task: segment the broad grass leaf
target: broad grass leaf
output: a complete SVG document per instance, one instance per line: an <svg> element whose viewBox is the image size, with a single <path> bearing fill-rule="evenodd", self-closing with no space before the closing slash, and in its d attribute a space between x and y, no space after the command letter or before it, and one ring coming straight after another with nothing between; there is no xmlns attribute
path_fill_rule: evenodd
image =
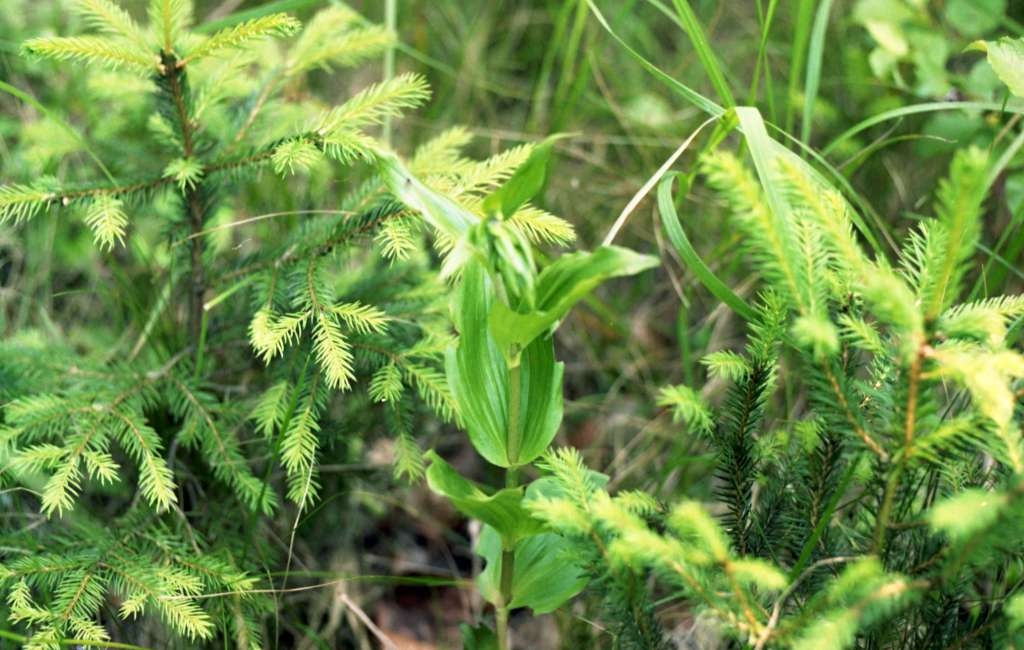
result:
<svg viewBox="0 0 1024 650"><path fill-rule="evenodd" d="M604 246L593 252L581 252L564 255L544 269L537 280L536 310L525 314L516 313L501 303L496 304L490 316L491 330L499 346L505 347L513 345L525 346L531 341L547 331L567 314L573 305L602 283L611 278L633 275L656 266L660 263L657 258L614 246Z"/></svg>
<svg viewBox="0 0 1024 650"><path fill-rule="evenodd" d="M380 155L378 165L383 178L388 188L399 200L418 212L432 227L455 240L461 239L473 225L480 221L477 217L454 201L430 188L413 175L395 155Z"/></svg>
<svg viewBox="0 0 1024 650"><path fill-rule="evenodd" d="M521 540L516 546L510 608L529 607L536 615L554 611L582 590L586 584L586 578L568 555L571 547L565 539L553 533L544 533ZM476 552L486 560L486 566L477 579L478 588L485 599L493 603L498 600L502 560L501 540L496 530L490 527L485 527L478 541Z"/></svg>
<svg viewBox="0 0 1024 650"><path fill-rule="evenodd" d="M531 462L543 453L554 438L561 420L563 407L562 392L563 364L554 362L553 340L548 337L535 338L521 354L519 373L520 389L518 445L510 443L511 420L509 410L511 369L489 328L482 325L488 322L492 291L484 270L480 264L473 263L466 267L454 309L456 325L460 331L459 343L446 354L446 370L451 390L474 448L490 463L503 467L519 466Z"/></svg>
<svg viewBox="0 0 1024 650"><path fill-rule="evenodd" d="M456 328L461 332L456 346L448 350L446 356L446 371L448 382L462 421L476 450L490 463L503 467L511 466L507 451L508 401L508 367L502 352L486 328L478 325L487 322L491 290L483 267L477 263L471 263L464 269L461 288L456 295L453 312Z"/></svg>
<svg viewBox="0 0 1024 650"><path fill-rule="evenodd" d="M540 337L531 342L523 353L520 364L520 412L523 416L521 446L517 454L511 455L510 460L517 464L525 464L533 461L544 453L555 437L563 416L563 378L564 364L555 362L552 337Z"/></svg>
<svg viewBox="0 0 1024 650"><path fill-rule="evenodd" d="M558 134L547 138L535 147L527 159L502 186L484 199L483 208L487 214L499 214L504 218L509 218L524 204L539 194L545 185L548 167L554 143L566 135Z"/></svg>
<svg viewBox="0 0 1024 650"><path fill-rule="evenodd" d="M510 548L520 540L540 533L544 526L523 507L524 488L506 488L489 495L478 485L461 476L456 470L433 451L429 451L425 456L431 462L426 473L427 483L433 491L446 497L463 514L491 526L499 535L505 546Z"/></svg>
<svg viewBox="0 0 1024 650"><path fill-rule="evenodd" d="M689 183L685 176L669 173L659 184L657 195L657 203L662 225L669 240L686 266L714 296L723 302L747 321L752 321L756 315L754 309L742 298L733 292L731 288L710 270L693 247L686 235L674 205L672 194L672 182L678 177L682 185L680 194L685 195Z"/></svg>

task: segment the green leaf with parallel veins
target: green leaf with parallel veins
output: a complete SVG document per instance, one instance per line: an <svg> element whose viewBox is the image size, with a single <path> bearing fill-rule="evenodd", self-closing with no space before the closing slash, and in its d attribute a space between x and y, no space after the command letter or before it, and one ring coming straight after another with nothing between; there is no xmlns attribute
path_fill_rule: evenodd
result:
<svg viewBox="0 0 1024 650"><path fill-rule="evenodd" d="M564 364L555 362L553 340L550 336L533 340L522 354L520 362L520 412L522 416L521 445L517 453L509 453L510 461L519 465L531 462L543 454L554 439L563 417L563 376Z"/></svg>
<svg viewBox="0 0 1024 650"><path fill-rule="evenodd" d="M489 495L477 484L461 476L456 470L433 451L429 451L425 456L431 463L426 472L427 482L431 489L449 499L456 509L468 517L479 520L490 526L499 533L504 544L510 548L520 540L539 533L543 530L543 524L532 516L523 506L524 488L506 488Z"/></svg>
<svg viewBox="0 0 1024 650"><path fill-rule="evenodd" d="M555 610L581 591L587 583L582 572L569 555L571 547L566 539L554 533L544 533L521 540L516 546L510 608L529 607L536 614L548 613ZM486 566L477 579L479 591L489 602L496 603L499 597L499 586L502 562L502 549L499 534L492 528L484 526L475 551L486 560Z"/></svg>
<svg viewBox="0 0 1024 650"><path fill-rule="evenodd" d="M454 309L456 325L460 331L459 343L446 354L446 370L450 388L474 448L488 461L502 467L519 466L530 462L540 456L554 438L561 420L563 407L562 392L563 364L554 362L553 340L548 337L534 339L521 355L519 370L519 411L521 415L519 445L510 448L509 439L510 417L509 410L511 369L489 329L478 325L487 322L493 293L488 279L480 263L472 263L466 267Z"/></svg>
<svg viewBox="0 0 1024 650"><path fill-rule="evenodd" d="M378 164L386 186L400 201L421 214L422 218L434 228L455 240L461 239L473 225L480 221L476 216L448 197L430 188L413 175L394 154L379 154Z"/></svg>
<svg viewBox="0 0 1024 650"><path fill-rule="evenodd" d="M504 467L509 467L505 443L508 419L508 369L500 350L486 329L473 324L487 322L488 304L492 298L492 291L484 270L479 263L471 263L464 269L461 288L455 295L452 312L456 327L460 333L456 347L448 349L446 356L446 373L451 392L455 400L460 417L476 450L490 463Z"/></svg>
<svg viewBox="0 0 1024 650"><path fill-rule="evenodd" d="M543 189L547 175L547 170L554 142L567 136L563 135L554 135L547 138L535 147L527 159L501 187L484 199L483 204L484 211L488 214L497 214L508 219L524 204L536 196Z"/></svg>
<svg viewBox="0 0 1024 650"><path fill-rule="evenodd" d="M658 258L641 254L617 246L604 246L591 253L580 252L562 256L542 271L537 281L535 310L525 314L516 313L501 303L496 304L490 315L490 328L500 348L517 345L525 347L528 343L547 331L568 313L572 306L600 284L611 278L633 275L654 267L660 263Z"/></svg>

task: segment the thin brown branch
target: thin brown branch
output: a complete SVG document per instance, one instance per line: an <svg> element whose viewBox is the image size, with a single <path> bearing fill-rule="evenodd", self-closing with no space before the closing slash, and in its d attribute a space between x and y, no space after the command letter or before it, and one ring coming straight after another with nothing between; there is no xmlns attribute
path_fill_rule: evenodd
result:
<svg viewBox="0 0 1024 650"><path fill-rule="evenodd" d="M837 379L832 371L831 367L825 364L824 371L829 381L838 404L842 410L848 422L857 434L868 447L870 449L883 460L888 460L889 455L881 446L860 424L842 390Z"/></svg>

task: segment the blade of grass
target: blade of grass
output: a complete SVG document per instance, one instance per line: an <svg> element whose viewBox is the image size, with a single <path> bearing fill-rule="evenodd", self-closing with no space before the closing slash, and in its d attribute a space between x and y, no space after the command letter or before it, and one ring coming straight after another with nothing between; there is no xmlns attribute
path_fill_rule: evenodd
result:
<svg viewBox="0 0 1024 650"><path fill-rule="evenodd" d="M1024 145L1024 130L1022 130L1012 142L1008 145L994 165L990 169L985 182L986 188L991 188L996 182L1001 174L1008 168Z"/></svg>
<svg viewBox="0 0 1024 650"><path fill-rule="evenodd" d="M596 18L613 39L617 42L652 75L685 100L712 116L721 116L727 110L703 95L675 79L649 61L622 39L612 28L592 0L587 0ZM816 161L824 166L840 185L849 198L868 213L877 224L885 223L867 202L855 192L848 180L821 156L784 132L784 136L794 141ZM858 213L854 212L852 216L855 225L877 254L883 251L878 240ZM795 154L776 141L770 140L782 155L792 156L815 178L824 182L822 175ZM717 129L714 138L715 144L724 137L725 131ZM882 227L887 239L895 251L899 249Z"/></svg>
<svg viewBox="0 0 1024 650"><path fill-rule="evenodd" d="M78 648L97 648L113 650L151 650L150 648L126 643L85 639L68 639L63 638L55 640L55 643L61 646L68 646ZM0 638L6 639L17 642L21 644L26 644L34 639L8 630L0 630Z"/></svg>
<svg viewBox="0 0 1024 650"><path fill-rule="evenodd" d="M688 239L682 226L674 204L672 193L672 184L675 177L680 179L680 195L685 196L689 183L684 175L674 173L666 176L660 182L657 193L657 202L661 223L669 239L680 258L701 283L716 297L747 321L752 321L756 316L755 310L714 274L698 254Z"/></svg>
<svg viewBox="0 0 1024 650"><path fill-rule="evenodd" d="M736 107L736 112L739 123L748 144L752 160L770 208L777 218L786 218L791 210L788 201L772 178L773 166L773 160L777 154L772 145L773 139L768 135L764 121L758 109L750 106Z"/></svg>
<svg viewBox="0 0 1024 650"><path fill-rule="evenodd" d="M1010 260L993 250L982 244L977 244L977 248L991 258L986 265L986 269L993 263L999 266L1003 271L1003 275L1010 274L1014 275L1017 279L1024 279L1024 272L1017 268ZM1014 246L1011 250L1011 259L1015 259L1015 256L1020 253L1020 249L1024 246L1024 238L1016 237L1013 242ZM991 285L988 285L988 295L996 295L1000 292L991 290ZM985 296L979 295L980 291L973 291L974 299L979 299ZM987 287L981 278L978 282L978 289Z"/></svg>
<svg viewBox="0 0 1024 650"><path fill-rule="evenodd" d="M531 105L531 111L528 130L537 130L546 118L548 110L548 98L551 78L559 43L563 42L573 7L573 0L564 0L556 18L550 46L546 49L539 74L535 82Z"/></svg>
<svg viewBox="0 0 1024 650"><path fill-rule="evenodd" d="M465 81L469 86L479 88L503 97L525 101L529 101L530 98L528 94L517 89L503 86L489 79L475 76L467 79L457 70L451 66L439 60L422 53L415 48L398 41L393 48L428 68L432 69L452 79Z"/></svg>
<svg viewBox="0 0 1024 650"><path fill-rule="evenodd" d="M719 98L727 109L737 104L701 24L693 10L688 0L673 0L674 5L680 24L690 39L698 58Z"/></svg>
<svg viewBox="0 0 1024 650"><path fill-rule="evenodd" d="M988 102L966 101L968 102L932 102L912 105L886 111L866 119L851 127L838 136L822 151L822 155L828 155L844 142L867 129L890 120L897 119L911 115L934 112L957 110L979 110L996 111L1024 115L1024 105L1008 104L993 102Z"/></svg>
<svg viewBox="0 0 1024 650"><path fill-rule="evenodd" d="M647 0L648 3L654 7L669 20L682 30L684 27L677 14L660 0Z"/></svg>
<svg viewBox="0 0 1024 650"><path fill-rule="evenodd" d="M802 71L808 52L808 43L810 38L812 18L814 14L814 0L800 0L797 8L794 29L793 42L790 51L790 66L788 78L786 113L784 128L789 132L793 131L796 114L796 97Z"/></svg>
<svg viewBox="0 0 1024 650"><path fill-rule="evenodd" d="M782 242L781 248L784 252L788 248L795 249L796 238L792 228L793 220L791 216L792 209L789 202L772 176L775 169L776 148L772 146L773 140L768 134L759 110L753 107L736 107L736 114L745 137L746 143L774 222L775 236ZM807 288L799 285L796 274L787 271L786 276L794 295L800 295ZM784 268L796 262L785 255L776 261ZM808 303L805 299L801 298L801 307Z"/></svg>
<svg viewBox="0 0 1024 650"><path fill-rule="evenodd" d="M605 246L610 245L629 217L642 200L665 174L705 127L719 119L716 115L706 120L676 149L662 165L645 183L630 200L622 211L601 244Z"/></svg>
<svg viewBox="0 0 1024 650"><path fill-rule="evenodd" d="M894 137L882 137L855 153L848 159L837 165L837 169L842 169L848 175L852 175L872 156L880 150L905 142L912 142L922 140L933 141L943 144L955 144L955 141L943 137L919 134L908 134Z"/></svg>
<svg viewBox="0 0 1024 650"><path fill-rule="evenodd" d="M573 108L568 100L574 83L589 76L588 64L585 57L579 57L584 30L586 24L587 8L584 0L577 0L572 26L563 56L557 85L554 94L553 104L558 110L559 114L555 121L555 131L565 124L564 116L571 113ZM574 71L577 60L581 60L579 69Z"/></svg>
<svg viewBox="0 0 1024 650"><path fill-rule="evenodd" d="M689 102L712 116L720 116L727 110L702 94L677 80L663 71L630 46L610 25L593 0L585 0L594 16L609 35L618 43L649 72Z"/></svg>
<svg viewBox="0 0 1024 650"><path fill-rule="evenodd" d="M778 2L777 0L770 0L766 14L762 18L760 3L758 3L758 11L761 22L761 33L753 77L748 93L747 104L755 105L759 89L761 74L763 70L765 76L767 91L766 96L770 119L776 122L774 95L771 80L771 73L767 58L767 45L771 27L774 17Z"/></svg>
<svg viewBox="0 0 1024 650"><path fill-rule="evenodd" d="M807 68L805 76L804 101L801 125L801 142L809 146L813 120L813 113L819 90L825 39L833 0L823 0L815 15L807 61Z"/></svg>
<svg viewBox="0 0 1024 650"><path fill-rule="evenodd" d="M1024 24L1020 23L1009 16L1003 14L1001 24L1004 28L1018 36L1024 36Z"/></svg>

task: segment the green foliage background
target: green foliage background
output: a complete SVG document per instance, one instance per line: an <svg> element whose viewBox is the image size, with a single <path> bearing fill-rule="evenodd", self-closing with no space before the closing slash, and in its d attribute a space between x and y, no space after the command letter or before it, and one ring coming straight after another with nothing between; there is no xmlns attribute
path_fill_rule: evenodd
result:
<svg viewBox="0 0 1024 650"><path fill-rule="evenodd" d="M386 138L416 174L472 211L531 154L529 144L563 131L545 191L516 221L546 257L565 244L595 249L630 198L707 116L644 65L719 103L757 106L781 142L809 144L835 168L859 217L856 245L894 260L944 249L919 226L933 214L949 223L974 206L977 226L953 265L964 303L1020 293L1024 180L1021 156L1011 151L986 200L968 196L984 175L969 151L1002 154L1021 132L1015 101L972 41L1024 35L1024 5L999 0L779 2L517 0L397 2L395 73L387 72L384 2L349 3L368 23L330 2L195 2L196 28L206 36L241 19L287 11L312 31L282 22L231 64L197 64L192 99L203 103L204 165L224 167L218 178L198 178L144 75L22 56L26 39L96 32L68 3L0 0L0 181L46 197L63 187L82 194L65 209L12 208L0 229L0 385L5 445L33 446L33 453L4 457L3 565L7 571L6 637L15 644L31 629L64 638L109 638L145 647L372 647L377 642L361 611L391 632L456 647L458 621L479 619L485 608L467 583L481 567L470 546L477 532L425 488L423 448L436 448L465 474L498 485L499 474L474 457L458 428L440 360L453 335L447 319L450 288L436 274L446 243L428 244L428 229L389 195L373 168ZM834 402L827 373L800 384L786 335L757 335L792 311L801 317L799 348L825 354L837 339L824 323L849 308L841 340L874 355L872 331L842 300L843 280L785 287L771 254L758 246L742 182L758 195L758 181L733 157L697 157L695 144L675 168L704 173L669 202L710 271L758 311L762 329L754 332L680 259L649 198L634 211L617 241L664 258L662 270L612 284L589 297L556 334L557 357L565 361L565 419L556 442L579 448L587 467L605 474L616 505L584 516L621 532L615 558L580 545L594 588L555 614L512 622L521 647L659 647L664 629L699 647L740 646L755 637L692 620L700 598L670 598L677 586L652 556L628 556L629 540L661 549L698 536L706 502L731 546L710 565L749 560L747 590L777 590L778 573L864 544L878 552L875 517L843 520L823 536L813 556L801 557L814 520L791 521L800 508L850 508L833 495L884 502L887 465L824 434L804 406ZM1002 604L1014 594L1019 568L983 543L961 561L998 568L971 574L915 611L951 622L933 636L859 637L864 648L1011 644ZM871 588L885 588L938 550L912 532L927 522L897 510L899 544L841 575L864 592L844 592L838 568L810 576L798 601L831 622L837 640L861 597L864 622L884 618L907 603L867 603ZM922 450L916 477L931 496L982 487L1010 500L1019 492L1005 441L1016 436L973 424ZM1014 298L956 321L975 339L1000 331L999 349L1020 349ZM964 491L937 525L955 540L1017 524L1016 509L958 531L987 493ZM197 299L184 287L194 243L177 194L201 201L208 289ZM573 477L575 456L549 457L546 470L597 501L605 486ZM181 191L93 195L111 180L152 179ZM71 466L69 456L90 426L117 431ZM727 415L746 390L762 424L745 429ZM806 232L796 245L826 250L828 234ZM569 503L551 502L544 514L575 521ZM950 312L950 296L940 296L924 327ZM815 637L796 622L779 644ZM803 481L810 487L787 507L786 484ZM782 181L789 197L807 190L798 174ZM907 386L870 393L896 405ZM137 22L147 23L145 2L123 5ZM885 374L867 361L851 382ZM415 612L408 628L394 622L397 612ZM709 569L713 589L732 588ZM922 417L937 419L942 396ZM884 357L901 354L887 337Z"/></svg>

